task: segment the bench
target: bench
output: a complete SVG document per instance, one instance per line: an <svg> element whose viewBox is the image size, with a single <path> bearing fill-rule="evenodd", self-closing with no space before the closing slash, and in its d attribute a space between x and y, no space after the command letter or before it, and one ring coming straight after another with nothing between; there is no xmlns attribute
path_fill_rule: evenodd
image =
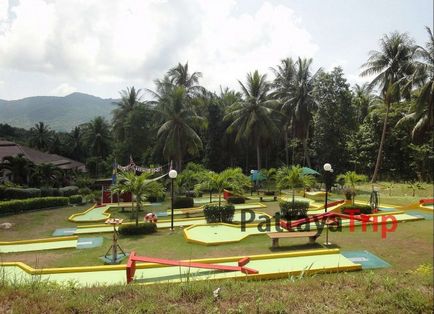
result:
<svg viewBox="0 0 434 314"><path fill-rule="evenodd" d="M277 201L277 196L260 196L260 202L267 201Z"/></svg>
<svg viewBox="0 0 434 314"><path fill-rule="evenodd" d="M272 248L276 248L279 247L279 239L286 238L299 238L308 237L309 239L309 243L311 244L315 243L316 239L318 238L320 234L316 231L313 231L309 232L281 232L267 233L268 237L272 240Z"/></svg>

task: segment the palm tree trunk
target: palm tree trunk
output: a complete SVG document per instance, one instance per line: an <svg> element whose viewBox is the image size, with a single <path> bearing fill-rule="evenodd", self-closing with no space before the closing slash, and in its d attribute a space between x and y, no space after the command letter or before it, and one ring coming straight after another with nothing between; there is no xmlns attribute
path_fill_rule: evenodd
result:
<svg viewBox="0 0 434 314"><path fill-rule="evenodd" d="M257 159L257 170L260 170L261 168L261 164L260 149L260 144L258 139L257 141L256 147Z"/></svg>
<svg viewBox="0 0 434 314"><path fill-rule="evenodd" d="M140 204L141 203L137 202L136 211L136 215L135 219L136 223L136 227L138 227L139 222L138 220L139 214Z"/></svg>
<svg viewBox="0 0 434 314"><path fill-rule="evenodd" d="M307 126L307 129L305 137L303 140L303 143L304 157L307 167L311 167L310 156L309 158L308 148L309 130L309 123Z"/></svg>
<svg viewBox="0 0 434 314"><path fill-rule="evenodd" d="M287 122L284 127L284 140L285 156L286 166L289 166L289 157L288 140L288 133L287 129L288 127Z"/></svg>
<svg viewBox="0 0 434 314"><path fill-rule="evenodd" d="M390 108L390 101L387 101L386 106L386 112L384 120L382 133L376 163L373 175L371 180L371 184L376 182L378 173L380 168L383 149L386 133L388 117L389 112Z"/></svg>

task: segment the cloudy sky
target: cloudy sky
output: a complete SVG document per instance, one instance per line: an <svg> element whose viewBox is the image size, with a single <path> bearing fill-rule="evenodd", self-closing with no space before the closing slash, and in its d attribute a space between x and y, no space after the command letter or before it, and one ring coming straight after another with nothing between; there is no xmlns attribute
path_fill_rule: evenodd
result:
<svg viewBox="0 0 434 314"><path fill-rule="evenodd" d="M266 73L283 58L301 56L314 58L316 68L330 69L336 66L342 66L351 84L363 81L358 75L362 63L366 61L369 50L376 49L378 40L383 34L396 30L409 33L419 44L425 43L427 37L424 27L433 25L433 9L431 0L233 0L0 0L0 99L14 99L38 95L64 95L78 91L106 98L117 97L120 90L133 85L139 88L153 88L152 80L163 76L168 69L179 62L189 61L190 69L203 72L202 85L212 90L218 90L220 85L238 88L237 79L244 79L246 73L256 69Z"/></svg>

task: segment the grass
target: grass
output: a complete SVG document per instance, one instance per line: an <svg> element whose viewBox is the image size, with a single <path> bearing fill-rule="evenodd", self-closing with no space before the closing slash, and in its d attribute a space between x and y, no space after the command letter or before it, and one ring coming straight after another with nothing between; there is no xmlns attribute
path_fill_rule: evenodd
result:
<svg viewBox="0 0 434 314"><path fill-rule="evenodd" d="M76 313L104 313L183 312L238 313L251 312L278 313L305 312L346 313L350 311L358 313L428 313L432 311L433 221L399 223L396 231L388 234L386 239L381 239L381 234L372 232L371 226L364 234L358 227L354 233L345 228L342 233L329 233L330 241L343 250L367 250L391 264L390 268L372 271L304 276L301 281L298 276L282 280L255 282L219 281L194 282L175 285L157 285L146 287L134 286L96 287L79 289L72 285L60 288L55 285L41 282L21 287L7 285L0 288L0 312L27 312L30 307L37 312ZM152 235L132 237L121 236L120 243L125 251L135 250L142 255L180 259L257 254L284 251L319 248L325 239L323 234L317 241L317 245L307 245L305 239L293 239L281 242L282 247L276 251L271 251L269 238L263 235L249 237L238 243L209 247L185 242L181 229L177 229L173 234L163 229ZM0 241L47 237L57 228L75 227L65 219L70 215L85 210L89 206L81 206L38 211L0 218L0 222L11 222L15 224L12 230L0 230ZM4 261L23 261L35 267L58 267L102 264L97 258L105 253L111 242L111 234L101 234L105 240L102 247L88 250L64 250L8 254L0 257ZM397 195L387 196L380 191L380 202L399 205L417 202L420 197L430 197L426 190L420 190L415 198L398 194L405 190L405 186L395 185ZM369 198L370 185L359 186L359 194L355 199L362 201ZM278 209L278 202L268 202L265 211L273 215ZM221 287L221 297L214 299L212 291Z"/></svg>

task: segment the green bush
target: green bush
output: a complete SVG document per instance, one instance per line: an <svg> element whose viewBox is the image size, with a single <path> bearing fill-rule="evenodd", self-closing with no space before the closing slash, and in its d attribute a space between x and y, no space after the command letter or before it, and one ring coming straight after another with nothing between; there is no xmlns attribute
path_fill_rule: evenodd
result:
<svg viewBox="0 0 434 314"><path fill-rule="evenodd" d="M275 191L265 191L264 194L266 196L275 196Z"/></svg>
<svg viewBox="0 0 434 314"><path fill-rule="evenodd" d="M49 187L42 187L41 190L41 197L55 197L62 196L60 191L58 190L60 189Z"/></svg>
<svg viewBox="0 0 434 314"><path fill-rule="evenodd" d="M226 205L222 206L214 205L206 205L203 212L207 223L216 223L221 222L230 223L233 221L233 217L235 212L235 207L232 205Z"/></svg>
<svg viewBox="0 0 434 314"><path fill-rule="evenodd" d="M307 217L307 213L309 206L309 202L301 201L283 201L279 203L281 216L285 219L290 220L294 220L298 219L305 218Z"/></svg>
<svg viewBox="0 0 434 314"><path fill-rule="evenodd" d="M166 194L165 196L164 186L159 182L154 181L150 183L149 183L147 187L148 192L148 196L147 197L148 201L152 203L155 202L160 202L164 201Z"/></svg>
<svg viewBox="0 0 434 314"><path fill-rule="evenodd" d="M67 196L77 195L79 192L79 188L76 186L67 186L59 189L59 193L60 192L62 196L69 197Z"/></svg>
<svg viewBox="0 0 434 314"><path fill-rule="evenodd" d="M121 225L119 228L119 233L123 235L138 235L155 233L157 231L157 227L155 223L139 223L138 227L134 224L129 224Z"/></svg>
<svg viewBox="0 0 434 314"><path fill-rule="evenodd" d="M5 187L1 187L0 192L0 199L3 200L24 199L40 197L41 195L41 190L36 188L25 188Z"/></svg>
<svg viewBox="0 0 434 314"><path fill-rule="evenodd" d="M372 212L372 208L368 205L346 205L341 207L341 211L343 214L347 214L350 215L351 213L355 215L362 214L371 214Z"/></svg>
<svg viewBox="0 0 434 314"><path fill-rule="evenodd" d="M73 195L68 197L70 205L71 204L82 204L83 200L81 195Z"/></svg>
<svg viewBox="0 0 434 314"><path fill-rule="evenodd" d="M0 202L0 214L9 213L16 213L24 211L40 209L54 207L64 206L68 205L68 197L42 197L40 198L33 198L21 200L15 200Z"/></svg>
<svg viewBox="0 0 434 314"><path fill-rule="evenodd" d="M237 196L231 196L227 198L227 202L230 204L241 204L245 203L245 198Z"/></svg>
<svg viewBox="0 0 434 314"><path fill-rule="evenodd" d="M190 208L194 206L194 201L192 197L184 197L180 196L182 197L176 197L174 200L174 205L173 205L175 209L180 208Z"/></svg>

